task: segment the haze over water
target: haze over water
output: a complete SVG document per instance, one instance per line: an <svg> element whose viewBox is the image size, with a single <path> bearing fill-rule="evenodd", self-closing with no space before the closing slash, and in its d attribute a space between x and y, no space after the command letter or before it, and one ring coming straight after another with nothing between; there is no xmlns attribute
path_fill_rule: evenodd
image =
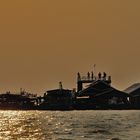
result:
<svg viewBox="0 0 140 140"><path fill-rule="evenodd" d="M58 82L62 81L64 88L69 88L71 89L76 87L76 74L79 72L86 75L88 71L93 71L94 64L96 64L96 72L105 72L112 76L113 86L120 89L124 89L136 82L140 82L140 63L139 59L140 45L140 0L115 0L117 1L109 0L39 0L5 0L0 2L0 93L7 91L18 92L20 88L26 89L27 91L39 94L43 94L46 90L58 87ZM99 111L51 111L0 111L0 140L39 140L92 140L110 140L116 138L119 140L140 140L140 131L140 112L135 110L123 111Z"/></svg>
<svg viewBox="0 0 140 140"><path fill-rule="evenodd" d="M125 111L127 110L119 111L110 111L112 110L103 111L98 111L0 111L0 139L3 140L16 140L14 139L21 140L39 140L37 139L44 140L87 140L113 140L113 138L119 140L139 140L140 136L139 129L140 131L140 124L139 120L140 116L140 112L133 110Z"/></svg>

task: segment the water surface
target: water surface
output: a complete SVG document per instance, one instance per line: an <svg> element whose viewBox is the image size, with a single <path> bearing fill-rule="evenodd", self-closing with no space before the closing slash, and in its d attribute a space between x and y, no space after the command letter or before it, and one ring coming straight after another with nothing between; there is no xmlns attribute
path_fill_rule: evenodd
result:
<svg viewBox="0 0 140 140"><path fill-rule="evenodd" d="M131 110L123 111L103 111L99 111L0 111L0 140L17 140L15 139L24 140L114 140L140 140L140 111Z"/></svg>

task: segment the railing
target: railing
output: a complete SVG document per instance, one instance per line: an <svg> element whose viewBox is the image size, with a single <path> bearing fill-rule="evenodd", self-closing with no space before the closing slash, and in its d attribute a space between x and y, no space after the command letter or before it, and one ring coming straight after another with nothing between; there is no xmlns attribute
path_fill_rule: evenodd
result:
<svg viewBox="0 0 140 140"><path fill-rule="evenodd" d="M107 81L111 81L111 76L105 77L101 77L101 78L93 76L95 77L93 77L81 76L83 77L79 77L78 76L77 81L94 81L98 80Z"/></svg>

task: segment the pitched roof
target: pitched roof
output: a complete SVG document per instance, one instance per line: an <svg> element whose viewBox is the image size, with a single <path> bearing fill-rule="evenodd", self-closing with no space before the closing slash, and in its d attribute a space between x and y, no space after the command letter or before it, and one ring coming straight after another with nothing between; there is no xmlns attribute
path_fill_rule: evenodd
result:
<svg viewBox="0 0 140 140"><path fill-rule="evenodd" d="M110 96L108 97L113 96L116 95L114 96L126 97L130 97L130 95L126 93L113 88L109 90L98 94L96 95L95 96L95 97L104 96Z"/></svg>
<svg viewBox="0 0 140 140"><path fill-rule="evenodd" d="M132 85L131 86L124 90L124 92L129 93L130 93L130 94L139 89L140 89L140 83L136 83Z"/></svg>
<svg viewBox="0 0 140 140"><path fill-rule="evenodd" d="M81 90L78 94L79 97L84 96L91 96L98 97L96 96L106 95L108 94L110 96L109 94L113 94L113 95L115 94L119 96L129 96L128 94L118 90L110 86L110 85L103 81L99 80L91 84L85 89Z"/></svg>
<svg viewBox="0 0 140 140"><path fill-rule="evenodd" d="M106 91L110 89L110 85L105 82L101 80L97 80L99 81L94 82L91 84L86 88L82 90L78 93L78 96L85 96L90 95L88 96L93 95L93 92L95 94L100 93Z"/></svg>

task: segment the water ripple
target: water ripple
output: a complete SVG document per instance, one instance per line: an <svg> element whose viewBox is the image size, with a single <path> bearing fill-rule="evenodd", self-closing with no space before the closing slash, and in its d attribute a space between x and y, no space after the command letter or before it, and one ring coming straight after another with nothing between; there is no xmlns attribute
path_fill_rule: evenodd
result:
<svg viewBox="0 0 140 140"><path fill-rule="evenodd" d="M132 111L65 111L67 112L56 111L50 112L52 111L0 111L0 140L17 140L15 139L22 140L93 140L129 140L139 140L140 136L139 132L140 128L140 124L139 119L140 115L140 111L134 111L136 110Z"/></svg>

